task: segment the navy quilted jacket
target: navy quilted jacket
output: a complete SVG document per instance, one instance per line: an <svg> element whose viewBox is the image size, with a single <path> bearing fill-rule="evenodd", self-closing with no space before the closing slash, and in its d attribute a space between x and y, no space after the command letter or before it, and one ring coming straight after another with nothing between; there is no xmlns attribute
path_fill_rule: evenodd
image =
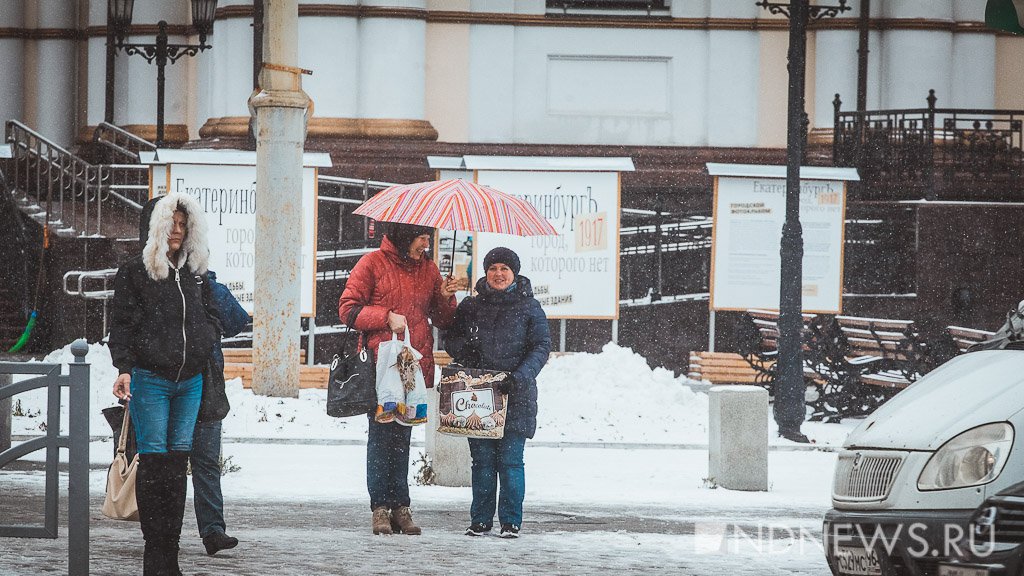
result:
<svg viewBox="0 0 1024 576"><path fill-rule="evenodd" d="M551 340L546 316L538 301L534 298L530 280L523 276L517 276L515 289L511 292L498 292L491 289L482 277L476 285L477 295L465 298L457 307L453 327L445 333L445 348L455 361L465 366L512 372L515 384L509 393L506 429L532 438L536 430L537 402L538 395L536 377L548 359L551 347Z"/></svg>

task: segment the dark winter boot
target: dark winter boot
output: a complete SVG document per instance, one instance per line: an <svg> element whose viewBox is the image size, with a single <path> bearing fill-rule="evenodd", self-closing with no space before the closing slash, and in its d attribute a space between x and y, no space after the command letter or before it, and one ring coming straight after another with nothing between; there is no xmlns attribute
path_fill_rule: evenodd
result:
<svg viewBox="0 0 1024 576"><path fill-rule="evenodd" d="M138 505L140 526L145 542L143 569L143 576L166 576L165 542L166 522L165 486L167 474L167 455L159 453L140 454L136 478L136 497Z"/></svg>
<svg viewBox="0 0 1024 576"><path fill-rule="evenodd" d="M389 512L386 507L381 506L372 510L372 530L374 535L390 535L393 533L391 520Z"/></svg>
<svg viewBox="0 0 1024 576"><path fill-rule="evenodd" d="M168 474L166 486L165 530L165 537L164 554L167 574L173 576L182 576L178 561L179 544L187 493L187 464L189 456L189 452L168 452Z"/></svg>

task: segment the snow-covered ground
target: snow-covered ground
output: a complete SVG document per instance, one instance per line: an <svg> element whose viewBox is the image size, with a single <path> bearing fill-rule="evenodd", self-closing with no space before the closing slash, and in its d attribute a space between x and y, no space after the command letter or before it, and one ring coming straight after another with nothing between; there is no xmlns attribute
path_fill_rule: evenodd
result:
<svg viewBox="0 0 1024 576"><path fill-rule="evenodd" d="M581 353L552 358L538 378L539 398L538 429L534 442L610 443L703 446L708 443L708 395L690 388L695 382L660 368L651 369L643 357L626 348L608 343L600 354ZM367 421L361 417L338 419L326 416L326 390L301 390L298 398L274 398L256 395L242 387L240 378L226 383L232 410L224 422L225 439L365 440ZM108 435L111 431L100 415L100 409L116 404L111 392L116 373L105 345L92 344L86 360L91 363L91 435L96 436ZM46 402L44 389L17 395L13 421L12 433L16 435L38 434ZM847 420L841 424L805 423L803 430L820 447L838 447L856 424L857 420ZM69 363L73 358L69 346L47 355L42 361ZM769 444L796 447L791 441L779 438L769 409ZM423 427L416 427L412 439L423 442Z"/></svg>
<svg viewBox="0 0 1024 576"><path fill-rule="evenodd" d="M206 558L193 534L183 539L182 561L187 573L231 573L241 575L335 573L337 559L344 558L345 574L391 574L392 568L380 564L381 555L414 555L420 559L416 573L427 575L479 571L477 556L489 557L492 574L592 574L596 572L651 574L828 574L820 544L821 516L829 508L834 451L857 422L838 424L807 423L803 428L821 450L807 450L777 437L769 410L769 491L747 492L720 489L708 477L708 399L705 386L649 366L633 351L610 344L599 354L576 354L552 359L539 376L540 410L537 437L526 447L527 485L523 540L514 546L496 538L470 539L461 536L468 516L471 489L414 485L425 427L415 427L410 480L413 504L426 535L419 539L380 539L369 534L365 481L365 418L332 419L325 414L325 391L304 389L298 398L257 397L237 380L227 383L233 411L224 422L224 456L235 469L223 477L229 527L243 542L236 551ZM87 360L92 364L91 433L100 438L91 442L90 490L95 507L101 501L112 448L109 428L98 411L115 403L110 391L116 374L105 346L91 345ZM124 542L138 543L137 525L101 519L94 511L91 544L93 573L112 573L141 563L141 546L125 547ZM14 541L0 557L0 574L18 574L66 556L63 541ZM42 471L0 471L0 510L24 498L38 504ZM18 436L38 435L45 412L45 392L20 393L12 432ZM749 535L763 528L782 531L767 549L751 549ZM71 362L67 347L45 357L48 362ZM27 459L42 459L41 450Z"/></svg>

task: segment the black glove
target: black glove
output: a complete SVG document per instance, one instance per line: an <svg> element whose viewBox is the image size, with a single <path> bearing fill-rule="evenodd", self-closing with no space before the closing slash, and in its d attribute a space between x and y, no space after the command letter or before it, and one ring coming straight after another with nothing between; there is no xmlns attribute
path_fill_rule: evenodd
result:
<svg viewBox="0 0 1024 576"><path fill-rule="evenodd" d="M511 374L502 380L497 382L494 387L497 391L503 394L508 394L514 389L515 385L515 379Z"/></svg>

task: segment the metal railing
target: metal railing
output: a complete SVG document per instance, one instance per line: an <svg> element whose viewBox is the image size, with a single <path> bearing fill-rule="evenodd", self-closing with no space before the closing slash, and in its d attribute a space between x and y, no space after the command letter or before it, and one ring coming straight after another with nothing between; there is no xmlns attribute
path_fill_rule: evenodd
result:
<svg viewBox="0 0 1024 576"><path fill-rule="evenodd" d="M106 122L101 122L95 129L93 133L93 142L101 147L119 163L136 164L140 162L139 151L156 151L156 145L125 130L113 124Z"/></svg>
<svg viewBox="0 0 1024 576"><path fill-rule="evenodd" d="M1024 184L1024 110L936 108L935 92L930 90L926 108L840 112L841 101L837 95L834 101L833 165L857 167L862 181L856 186L861 200L1006 200Z"/></svg>
<svg viewBox="0 0 1024 576"><path fill-rule="evenodd" d="M85 340L78 340L70 346L75 361L69 364L68 375L62 375L62 364L0 362L0 376L5 377L6 383L0 384L0 400L36 389L47 389L46 434L0 452L0 469L26 455L45 448L44 512L43 525L0 525L0 537L43 538L57 539L58 535L59 476L58 463L58 449L68 448L68 575L85 576L89 575L89 419L90 397L89 365L84 361L89 349ZM68 387L68 435L60 435L61 415L61 390ZM35 377L10 384L10 374L34 375Z"/></svg>
<svg viewBox="0 0 1024 576"><path fill-rule="evenodd" d="M44 212L47 224L57 227L56 232L61 234L94 235L114 235L115 230L104 222L104 210L117 210L126 214L137 214L148 195L148 166L133 164L108 164L94 165L75 155L19 122L11 120L6 123L6 141L11 145L13 157L9 160L11 181L22 196L22 202L37 205L39 212Z"/></svg>
<svg viewBox="0 0 1024 576"><path fill-rule="evenodd" d="M66 294L88 300L101 300L103 305L102 322L102 333L105 339L107 334L108 320L108 301L114 297L114 290L109 287L117 273L118 268L89 271L83 271L75 270L65 273L63 277L63 290ZM86 290L87 282L102 282L102 290ZM75 289L69 289L69 279L77 285Z"/></svg>

